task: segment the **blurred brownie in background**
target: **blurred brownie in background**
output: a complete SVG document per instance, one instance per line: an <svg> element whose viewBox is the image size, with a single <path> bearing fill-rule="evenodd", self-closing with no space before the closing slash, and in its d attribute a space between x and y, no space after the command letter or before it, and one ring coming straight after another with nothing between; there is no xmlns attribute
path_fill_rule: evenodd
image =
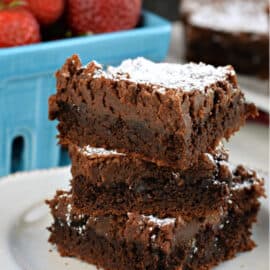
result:
<svg viewBox="0 0 270 270"><path fill-rule="evenodd" d="M259 75L260 77L267 78L269 73L269 33L269 26L268 22L269 12L269 5L267 0L238 0L234 1L226 0L197 0L191 1L187 0L183 0L180 6L181 17L184 23L186 40L186 57L188 61L193 61L197 62L201 61L217 65L230 64L234 66L237 72L254 75Z"/></svg>
<svg viewBox="0 0 270 270"><path fill-rule="evenodd" d="M177 8L179 4L179 0L165 0L167 1L161 0L144 0L143 3L143 8L147 10L151 11L155 13L172 21L175 21L179 19L178 8Z"/></svg>

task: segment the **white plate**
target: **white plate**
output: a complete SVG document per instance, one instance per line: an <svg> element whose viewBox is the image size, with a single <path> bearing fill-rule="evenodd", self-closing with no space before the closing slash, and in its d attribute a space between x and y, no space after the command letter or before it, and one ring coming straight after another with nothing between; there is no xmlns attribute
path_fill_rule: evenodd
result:
<svg viewBox="0 0 270 270"><path fill-rule="evenodd" d="M269 82L268 80L264 80L254 77L250 76L238 75L238 79L240 87L243 89L247 101L255 103L257 107L261 110L265 112L270 113L269 96Z"/></svg>
<svg viewBox="0 0 270 270"><path fill-rule="evenodd" d="M0 269L11 270L74 270L96 270L94 266L88 265L72 258L61 258L53 247L47 243L48 235L46 228L51 222L48 208L44 205L44 200L54 195L56 189L68 188L68 180L70 179L69 168L63 168L50 170L19 174L0 179ZM254 228L253 233L253 238L259 246L252 251L238 255L235 259L225 263L215 269L219 270L252 270L256 269L261 270L268 270L268 259L269 246L268 231L268 221L269 211L267 207L267 203L264 199L259 216L258 222Z"/></svg>

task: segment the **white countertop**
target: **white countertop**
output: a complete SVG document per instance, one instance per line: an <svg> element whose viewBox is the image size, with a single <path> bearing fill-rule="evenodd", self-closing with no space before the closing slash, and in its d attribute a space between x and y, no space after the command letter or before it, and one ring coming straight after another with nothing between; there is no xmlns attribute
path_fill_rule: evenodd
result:
<svg viewBox="0 0 270 270"><path fill-rule="evenodd" d="M230 160L234 163L241 163L249 166L255 169L263 170L265 172L269 172L269 128L265 125L254 123L248 122L246 126L242 127L239 132L236 133L225 146L229 150L230 154Z"/></svg>

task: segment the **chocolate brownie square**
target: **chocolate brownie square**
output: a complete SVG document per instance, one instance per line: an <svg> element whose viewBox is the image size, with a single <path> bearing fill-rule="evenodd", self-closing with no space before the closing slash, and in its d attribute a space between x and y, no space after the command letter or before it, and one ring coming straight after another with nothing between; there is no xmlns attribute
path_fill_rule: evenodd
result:
<svg viewBox="0 0 270 270"><path fill-rule="evenodd" d="M229 64L233 65L237 72L254 75L258 75L264 78L269 78L269 72L269 4L267 0L237 0L233 1L229 0L196 0L192 1L188 0L182 0L181 13L184 22L186 45L186 60L191 61L200 62L201 61L215 65L224 65Z"/></svg>
<svg viewBox="0 0 270 270"><path fill-rule="evenodd" d="M210 65L189 63L182 65L161 63L157 64L142 58L124 61L118 68L109 67L107 71L94 61L83 67L77 55L73 55L57 73L57 93L50 98L49 105L49 115L51 120L58 119L59 138L62 145L75 144L82 147L89 145L130 154L145 160L151 161L161 166L168 166L181 169L186 169L198 163L199 156L203 153L213 151L223 137L228 138L243 125L247 117L256 115L256 109L254 105L247 105L243 94L237 84L237 79L234 69L230 66L216 68Z"/></svg>
<svg viewBox="0 0 270 270"><path fill-rule="evenodd" d="M130 212L135 212L160 216L173 215L180 210L188 214L199 215L225 207L229 198L230 193L229 189L234 176L230 165L227 160L227 153L221 148L217 149L215 153L211 154L207 153L201 155L198 165L186 170L179 170L166 167L160 167L153 163L113 151L88 147L80 148L76 146L70 146L70 154L72 162L71 170L73 177L71 182L73 201L74 205L84 213L89 213L94 216L111 214L120 215Z"/></svg>

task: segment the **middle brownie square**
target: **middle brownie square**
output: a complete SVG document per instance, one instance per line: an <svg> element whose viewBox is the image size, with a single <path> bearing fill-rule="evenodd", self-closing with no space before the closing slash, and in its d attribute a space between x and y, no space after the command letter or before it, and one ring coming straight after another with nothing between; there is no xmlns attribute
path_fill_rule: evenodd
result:
<svg viewBox="0 0 270 270"><path fill-rule="evenodd" d="M145 161L123 154L102 149L88 147L80 148L74 145L69 147L69 151L72 161L72 174L73 178L71 183L74 206L80 211L95 216L111 214L116 215L126 214L128 212L135 212L163 217L174 214L180 211L198 216L202 216L210 212L226 207L230 195L229 188L232 177L230 166L227 160L228 156L224 150L220 148L213 153L201 154L198 165L187 170L177 170L166 167L160 167L153 163Z"/></svg>

